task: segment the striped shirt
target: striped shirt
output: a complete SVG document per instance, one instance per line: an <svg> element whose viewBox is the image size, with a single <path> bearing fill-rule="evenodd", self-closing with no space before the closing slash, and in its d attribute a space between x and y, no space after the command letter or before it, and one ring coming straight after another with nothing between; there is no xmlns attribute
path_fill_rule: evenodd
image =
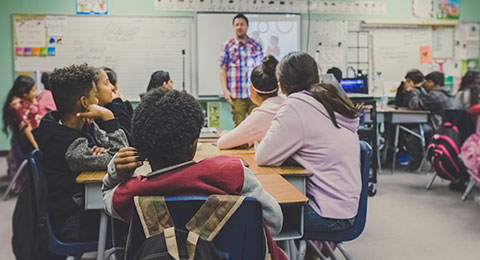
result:
<svg viewBox="0 0 480 260"><path fill-rule="evenodd" d="M262 63L263 55L263 51L261 45L251 38L247 37L246 42L238 41L234 38L226 42L222 47L222 48L219 60L219 66L227 68L227 89L230 91L233 98L250 98L250 90L249 86L251 73L254 67Z"/></svg>

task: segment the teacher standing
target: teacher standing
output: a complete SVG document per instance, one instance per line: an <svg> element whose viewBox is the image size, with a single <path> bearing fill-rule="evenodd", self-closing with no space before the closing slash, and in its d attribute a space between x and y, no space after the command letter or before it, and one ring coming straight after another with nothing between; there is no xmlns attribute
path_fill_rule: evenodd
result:
<svg viewBox="0 0 480 260"><path fill-rule="evenodd" d="M229 40L223 45L219 61L220 67L220 81L224 97L231 106L233 121L237 127L256 106L250 99L250 76L254 67L261 64L263 57L263 53L261 45L251 38L247 36L248 24L248 19L242 14L237 14L233 19L232 24L235 31L235 37Z"/></svg>

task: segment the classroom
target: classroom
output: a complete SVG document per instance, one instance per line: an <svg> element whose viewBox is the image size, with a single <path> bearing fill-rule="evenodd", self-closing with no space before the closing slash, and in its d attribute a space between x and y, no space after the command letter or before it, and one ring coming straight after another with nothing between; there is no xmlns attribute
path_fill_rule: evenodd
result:
<svg viewBox="0 0 480 260"><path fill-rule="evenodd" d="M2 116L0 138L0 219L0 253L2 259L286 259L293 260L314 259L480 259L480 119L480 1L472 0L153 0L20 0L3 2L0 11L0 66Z"/></svg>

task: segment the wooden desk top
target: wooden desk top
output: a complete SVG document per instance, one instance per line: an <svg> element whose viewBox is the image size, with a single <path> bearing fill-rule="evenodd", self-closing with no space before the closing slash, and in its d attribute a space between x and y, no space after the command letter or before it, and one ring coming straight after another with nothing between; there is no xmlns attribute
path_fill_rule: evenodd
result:
<svg viewBox="0 0 480 260"><path fill-rule="evenodd" d="M276 199L278 203L283 204L300 203L304 203L308 202L308 198L304 195L286 180L282 177L278 175L258 175L256 176L266 191L270 194Z"/></svg>
<svg viewBox="0 0 480 260"><path fill-rule="evenodd" d="M291 175L300 176L310 176L314 174L302 167L298 166L291 166L271 167L259 166L255 159L255 153L253 148L247 149L242 149L220 150L215 146L209 143L202 143L197 148L197 152L194 160L198 161L208 157L211 157L221 155L227 155L241 158L243 161L249 165L249 169L256 175L263 174L279 174L283 176Z"/></svg>
<svg viewBox="0 0 480 260"><path fill-rule="evenodd" d="M276 199L278 203L282 204L303 203L307 202L308 198L306 197L291 184L279 175L275 174L269 175L258 175L256 176L266 191L270 194ZM98 171L96 172L86 172L82 173L77 177L76 182L86 184L91 183L98 183L102 182L104 175L105 177L106 172Z"/></svg>

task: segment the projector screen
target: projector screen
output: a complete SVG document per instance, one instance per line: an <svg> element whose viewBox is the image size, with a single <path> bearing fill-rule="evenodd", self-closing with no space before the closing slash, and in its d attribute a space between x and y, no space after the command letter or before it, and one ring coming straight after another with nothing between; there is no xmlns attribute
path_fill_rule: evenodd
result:
<svg viewBox="0 0 480 260"><path fill-rule="evenodd" d="M219 77L219 65L218 61L223 44L234 37L235 33L232 24L232 20L236 13L197 13L197 44L198 62L197 66L198 70L198 96L223 96L221 89ZM301 42L300 14L246 14L249 22L248 36L254 39L262 45L264 55L271 54L279 60L288 53L300 50Z"/></svg>

